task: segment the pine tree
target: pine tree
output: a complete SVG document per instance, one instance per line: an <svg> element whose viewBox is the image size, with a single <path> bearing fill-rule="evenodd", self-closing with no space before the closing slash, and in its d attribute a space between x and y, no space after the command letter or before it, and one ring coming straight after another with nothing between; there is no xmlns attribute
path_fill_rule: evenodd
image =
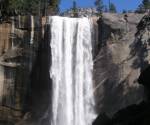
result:
<svg viewBox="0 0 150 125"><path fill-rule="evenodd" d="M96 0L95 3L96 8L99 13L101 14L102 13L104 8L103 1L101 0Z"/></svg>
<svg viewBox="0 0 150 125"><path fill-rule="evenodd" d="M27 6L24 0L20 1L21 0L9 0L9 10L11 10L17 13L17 14L24 13L25 10L26 12L26 8Z"/></svg>
<svg viewBox="0 0 150 125"><path fill-rule="evenodd" d="M150 0L143 0L142 3L142 4L144 8L144 9L148 10L146 9L150 9Z"/></svg>
<svg viewBox="0 0 150 125"><path fill-rule="evenodd" d="M40 1L38 0L9 0L9 10L16 12L18 13L16 14L38 14L40 10L39 11L40 7Z"/></svg>
<svg viewBox="0 0 150 125"><path fill-rule="evenodd" d="M4 14L8 13L9 9L8 11L8 5L9 1L7 0L1 0L0 3L0 10L1 16L4 16Z"/></svg>
<svg viewBox="0 0 150 125"><path fill-rule="evenodd" d="M149 9L150 9L150 0L143 0L142 2L138 7L136 11L136 12L143 13Z"/></svg>
<svg viewBox="0 0 150 125"><path fill-rule="evenodd" d="M107 12L105 13L109 12L108 8L105 4L104 8L104 12Z"/></svg>
<svg viewBox="0 0 150 125"><path fill-rule="evenodd" d="M34 15L45 14L45 12L49 5L51 9L52 7L51 11L56 12L60 11L59 10L59 6L60 0L3 0L5 5L3 5L3 8L1 7L2 12L5 14L7 13L12 15L16 14L19 15L34 14Z"/></svg>
<svg viewBox="0 0 150 125"><path fill-rule="evenodd" d="M49 1L47 0L41 0L41 11L42 15L46 15L47 13L46 14L48 7Z"/></svg>
<svg viewBox="0 0 150 125"><path fill-rule="evenodd" d="M114 13L116 13L117 12L116 7L113 3L110 3L110 5L109 12Z"/></svg>
<svg viewBox="0 0 150 125"><path fill-rule="evenodd" d="M51 10L52 11L55 13L58 13L59 12L59 8L60 0L50 0L49 5L49 7Z"/></svg>
<svg viewBox="0 0 150 125"><path fill-rule="evenodd" d="M124 14L128 12L125 10L122 11L123 15Z"/></svg>
<svg viewBox="0 0 150 125"><path fill-rule="evenodd" d="M77 10L78 12L77 5L77 4L75 0L73 2L73 9L72 7L74 17L78 17L78 13Z"/></svg>

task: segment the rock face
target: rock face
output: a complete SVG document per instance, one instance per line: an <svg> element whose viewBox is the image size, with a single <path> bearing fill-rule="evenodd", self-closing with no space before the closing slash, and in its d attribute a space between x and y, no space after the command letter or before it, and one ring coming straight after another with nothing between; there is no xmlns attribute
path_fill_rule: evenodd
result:
<svg viewBox="0 0 150 125"><path fill-rule="evenodd" d="M1 39L0 46L0 55L1 55L8 50L10 45L8 44L10 44L9 41L9 37L11 29L11 25L8 23L4 23L0 25L0 41Z"/></svg>
<svg viewBox="0 0 150 125"><path fill-rule="evenodd" d="M116 61L110 61L113 62L110 67L114 67L114 63L116 67L116 69L112 68L112 69L108 68L108 75L110 75L106 77L104 74L103 78L108 78L106 79L111 78L110 83L109 80L101 85L106 87L107 92L106 96L99 96L100 100L101 99L107 100L106 101L105 105L102 100L98 102L102 102L98 104L100 111L101 112L106 112L108 115L104 114L100 114L97 118L93 123L93 125L146 125L150 123L149 116L150 105L149 100L149 94L150 90L149 85L150 79L149 81L150 68L148 64L149 64L149 45L150 39L149 35L150 29L150 15L147 15L143 17L141 21L139 20L139 22L136 28L136 25L130 24L130 16L132 16L132 20L136 18L132 15L128 15L128 29L130 32L125 33L119 40L120 44L124 44L125 41L126 42L126 46L121 46L116 50L117 52L120 47L122 49L114 55L119 56L114 60ZM108 50L109 52L110 50L109 59L113 60L114 56L111 56L114 54L115 50L112 51L112 46L118 46L119 43L114 43L108 44L107 41L104 44L107 48L103 54L106 54ZM142 89L141 83L145 88L145 96L143 95L144 98L142 100ZM124 70L121 73L122 73L119 78L117 74L118 73L120 74L120 70ZM101 49L100 53L98 55L102 52L104 48L100 44ZM123 65L124 69L118 67L120 64ZM113 80L113 78L115 82L113 83L111 87L109 86ZM117 61L117 60L123 62L116 65ZM139 75L140 71L142 72L139 78ZM123 38L127 38L125 40L122 41ZM124 58L122 55L123 52L125 57ZM115 78L119 79L115 81L114 77ZM140 84L140 85L137 84L137 80ZM105 106L105 108L104 109L101 107ZM105 68L108 66L106 64L106 67L102 66ZM149 67L145 70L143 70L147 67ZM116 92L118 94L116 94L112 92ZM123 76L127 76L128 77L123 77ZM109 115L112 114L115 114L113 115ZM141 17L138 18L140 19ZM132 28L130 27L133 26ZM129 41L132 40L134 41ZM107 85L102 85L105 84ZM100 92L99 95L101 94ZM123 93L122 95L120 94Z"/></svg>
<svg viewBox="0 0 150 125"><path fill-rule="evenodd" d="M6 23L0 24L0 90L0 124L5 124L5 123L21 125L49 125L49 117L51 110L48 106L51 102L49 101L51 97L51 80L49 77L49 68L51 64L50 56L50 50L48 41L50 36L50 32L48 28L44 28L40 21L39 17L33 17L19 16L14 18L10 18L10 23ZM149 103L143 103L139 104L142 100L146 100L143 86L138 84L137 81L141 71L149 64L150 57L149 44L150 40L149 33L149 23L143 18L144 14L139 14L129 13L127 19L121 14L114 14L104 13L102 18L98 20L98 17L92 17L94 29L93 32L93 40L94 70L93 75L95 100L97 105L96 109L99 114L106 112L109 115L99 115L104 119L98 123L100 124L95 123L94 125L101 125L110 123L112 119L113 114L122 109L132 104L136 104L135 109L141 105L148 107ZM115 115L113 119L116 119L121 116ZM46 22L44 18L42 21Z"/></svg>
<svg viewBox="0 0 150 125"><path fill-rule="evenodd" d="M150 122L149 118L150 112L150 102L149 97L150 89L148 81L150 81L149 77L148 77L150 73L150 65L143 71L139 77L138 82L144 86L147 91L147 95L148 99L145 101L140 102L142 103L137 104L133 104L129 106L120 110L116 113L114 115L112 118L110 118L104 114L99 115L95 121L94 120L93 125L124 125L148 125Z"/></svg>
<svg viewBox="0 0 150 125"><path fill-rule="evenodd" d="M22 16L18 17L11 17L8 21L1 24L0 25L0 32L1 30L0 37L0 69L0 81L0 124L13 124L20 120L24 114L24 112L28 112L28 103L27 99L30 92L30 87L29 89L30 81L30 75L33 63L35 60L36 52L38 48L38 44L41 39L41 34L40 25L40 21L37 17L25 16L20 17Z"/></svg>
<svg viewBox="0 0 150 125"><path fill-rule="evenodd" d="M94 79L96 91L95 91L97 106L97 111L100 113L107 112L110 116L116 112L120 109L129 105L132 104L138 103L143 100L144 96L144 90L142 86L137 83L137 79L139 75L141 70L145 68L149 62L149 44L148 46L149 40L149 36L148 26L142 29L137 29L136 27L144 15L140 14L129 13L126 21L123 14L110 14L106 13L108 14L103 14L103 17L98 21L99 25L99 41L97 44L97 49L96 55L94 61Z"/></svg>

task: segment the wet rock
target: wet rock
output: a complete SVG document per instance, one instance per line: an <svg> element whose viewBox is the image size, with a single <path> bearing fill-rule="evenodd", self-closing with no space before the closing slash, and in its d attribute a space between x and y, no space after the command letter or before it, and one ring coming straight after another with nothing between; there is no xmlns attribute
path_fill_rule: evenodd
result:
<svg viewBox="0 0 150 125"><path fill-rule="evenodd" d="M93 123L92 125L110 125L111 119L105 114L100 114Z"/></svg>

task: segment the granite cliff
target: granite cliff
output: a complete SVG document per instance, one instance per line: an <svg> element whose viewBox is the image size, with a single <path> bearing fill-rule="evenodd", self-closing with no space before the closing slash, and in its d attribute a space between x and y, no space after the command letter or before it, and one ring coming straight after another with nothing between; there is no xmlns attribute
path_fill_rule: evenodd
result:
<svg viewBox="0 0 150 125"><path fill-rule="evenodd" d="M45 24L45 18L42 18L30 16L20 16L11 18L6 22L0 24L0 35L1 40L0 47L0 76L1 80L0 85L0 124L7 125L15 124L20 125L48 125L50 112L50 103L49 98L51 98L51 80L49 77L49 68L51 64L51 59L49 58L50 52L49 44L50 34L49 28ZM145 95L145 91L143 86L138 84L137 80L140 74L140 72L148 66L150 57L149 44L150 40L149 33L149 16L147 16L147 20L145 20L144 14L137 14L131 13L127 14L127 18L122 14L116 14L104 13L101 18L96 17L92 17L94 29L93 32L93 51L94 69L93 73L94 91L96 103L96 110L98 114L105 113L110 117L111 117L121 109L133 104L138 104L142 101L147 99ZM106 115L106 119L110 119Z"/></svg>
<svg viewBox="0 0 150 125"><path fill-rule="evenodd" d="M122 43L112 43L110 44L108 43L103 46L107 46L106 51L102 46L102 51L105 50L103 54L106 55L103 58L107 57L106 53L110 53L108 59L112 59L116 56L116 60L115 58L114 61L109 61L112 62L108 67L107 77L104 74L103 78L112 78L106 82L102 86L106 87L106 97L104 93L102 96L98 96L98 98L102 98L98 105L100 109L100 114L97 118L93 123L93 125L147 125L150 123L149 118L149 106L150 108L149 99L149 72L150 74L149 67L149 46L150 38L149 34L150 30L150 15L145 15L139 22L137 18L138 23L136 25L135 21L131 24L130 19L135 19L134 15L128 15L128 23L125 31L128 30L118 41ZM100 61L97 67L104 64ZM118 59L120 59L118 64L116 65ZM119 69L118 66L122 66ZM117 77L119 73L120 77ZM105 103L103 105L103 99ZM113 84L113 79L115 80ZM98 92L101 93L102 90ZM115 56L111 56L114 54ZM132 16L132 18L129 17ZM115 37L115 35L112 36ZM97 74L97 71L95 70ZM111 88L110 86L111 83Z"/></svg>

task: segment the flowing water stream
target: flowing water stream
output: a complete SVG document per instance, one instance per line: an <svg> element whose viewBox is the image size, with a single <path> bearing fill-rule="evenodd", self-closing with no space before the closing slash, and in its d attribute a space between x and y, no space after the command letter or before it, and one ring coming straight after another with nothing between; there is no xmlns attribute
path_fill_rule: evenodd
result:
<svg viewBox="0 0 150 125"><path fill-rule="evenodd" d="M92 21L87 18L72 18L53 16L54 17L49 17L49 21L51 33L51 39L50 43L52 56L52 65L50 71L50 77L52 78L53 82L52 108L52 112L51 125L91 125L93 120L95 117L94 105L95 106L94 100L92 78L93 63L92 56Z"/></svg>

